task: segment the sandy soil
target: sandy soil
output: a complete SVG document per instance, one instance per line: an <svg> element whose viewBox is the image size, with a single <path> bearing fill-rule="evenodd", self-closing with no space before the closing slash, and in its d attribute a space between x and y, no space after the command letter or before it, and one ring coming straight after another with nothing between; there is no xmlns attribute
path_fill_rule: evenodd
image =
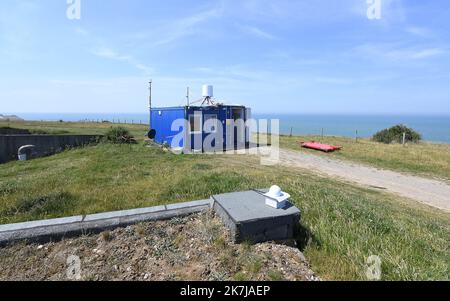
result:
<svg viewBox="0 0 450 301"><path fill-rule="evenodd" d="M387 170L383 170L359 164L347 162L335 159L331 159L298 151L280 149L280 164L285 165L290 167L294 166L307 169L330 177L335 177L367 187L378 189L411 199L445 211L450 213L450 185L444 182L439 181Z"/></svg>
<svg viewBox="0 0 450 301"><path fill-rule="evenodd" d="M173 280L298 280L303 281L318 280L302 253L295 247L272 243L265 243L252 246L247 244L235 245L229 239L228 231L211 211L182 218L177 218L167 221L152 222L118 229L98 235L86 236L43 245L31 244L19 244L0 249L0 280L130 280L143 281L158 280L162 281Z"/></svg>

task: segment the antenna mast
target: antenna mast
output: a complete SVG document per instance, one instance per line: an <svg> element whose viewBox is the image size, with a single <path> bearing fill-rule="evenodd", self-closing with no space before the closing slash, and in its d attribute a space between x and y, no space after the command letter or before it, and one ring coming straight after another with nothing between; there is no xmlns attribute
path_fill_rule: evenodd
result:
<svg viewBox="0 0 450 301"><path fill-rule="evenodd" d="M150 113L149 122L150 129L152 129L151 117L152 101L152 79L150 79L149 84L149 109Z"/></svg>
<svg viewBox="0 0 450 301"><path fill-rule="evenodd" d="M187 96L186 94L187 101L187 105L189 108L190 104L190 89L191 88L187 87Z"/></svg>

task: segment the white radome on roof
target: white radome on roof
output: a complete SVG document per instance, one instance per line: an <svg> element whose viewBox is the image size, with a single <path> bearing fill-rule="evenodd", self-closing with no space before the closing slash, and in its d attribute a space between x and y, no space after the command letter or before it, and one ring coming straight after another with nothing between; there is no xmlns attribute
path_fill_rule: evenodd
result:
<svg viewBox="0 0 450 301"><path fill-rule="evenodd" d="M211 85L203 85L202 90L202 96L205 97L213 97L214 95L213 90L213 86Z"/></svg>

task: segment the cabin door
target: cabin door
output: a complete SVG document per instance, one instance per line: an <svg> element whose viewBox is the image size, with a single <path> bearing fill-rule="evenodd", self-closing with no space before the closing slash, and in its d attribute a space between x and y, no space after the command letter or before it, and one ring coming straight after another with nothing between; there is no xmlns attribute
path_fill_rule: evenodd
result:
<svg viewBox="0 0 450 301"><path fill-rule="evenodd" d="M233 108L232 110L232 114L231 119L234 120L235 124L234 131L234 147L238 149L246 148L245 147L245 112L244 108Z"/></svg>
<svg viewBox="0 0 450 301"><path fill-rule="evenodd" d="M195 111L190 114L189 115L189 132L191 143L191 147L192 151L198 152L202 152L203 150L203 115L201 111Z"/></svg>
<svg viewBox="0 0 450 301"><path fill-rule="evenodd" d="M218 121L218 117L216 113L207 113L209 114L204 114L203 122L204 120L203 129L204 130L203 137L204 144L202 149L206 152L212 152L215 150L216 142L215 135L216 135L218 131L218 127L217 123Z"/></svg>

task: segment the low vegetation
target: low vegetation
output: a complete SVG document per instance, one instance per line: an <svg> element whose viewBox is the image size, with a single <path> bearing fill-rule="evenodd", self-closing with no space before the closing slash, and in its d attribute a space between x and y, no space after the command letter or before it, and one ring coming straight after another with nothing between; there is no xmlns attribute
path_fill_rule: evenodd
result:
<svg viewBox="0 0 450 301"><path fill-rule="evenodd" d="M134 142L134 137L131 136L129 130L123 127L111 127L106 133L104 137L104 141L107 142L115 144L125 144Z"/></svg>
<svg viewBox="0 0 450 301"><path fill-rule="evenodd" d="M118 125L107 122L101 123L95 123L85 122L81 123L71 122L49 122L27 121L21 121L9 122L0 120L0 128L5 127L20 129L26 129L35 134L72 134L95 135L104 135L110 128L119 126L128 130L130 134L140 140L144 139L148 131L148 125L140 124L122 124Z"/></svg>
<svg viewBox="0 0 450 301"><path fill-rule="evenodd" d="M323 137L317 136L280 136L280 147L324 156L367 164L375 167L425 176L438 178L450 181L450 144L436 144L424 142L409 144L404 146L400 144L386 144L375 142L369 139L360 139L356 140L351 138L327 136ZM318 141L343 147L342 151L326 154L311 150L301 149L299 141Z"/></svg>
<svg viewBox="0 0 450 301"><path fill-rule="evenodd" d="M213 281L234 280L311 280L317 279L299 250L293 247L268 243L253 245L246 244L238 245L232 243L225 228L220 220L209 212L165 221L151 222L105 232L98 235L85 236L42 245L26 245L22 244L0 249L0 280L67 280L67 260L69 256L77 255L81 262L80 274L69 275L69 279L77 277L81 280L104 280L108 281L123 280L163 281L180 280L209 280Z"/></svg>
<svg viewBox="0 0 450 301"><path fill-rule="evenodd" d="M298 246L312 264L312 268L321 278L339 280L366 279L366 261L369 256L376 255L382 259L382 279L387 280L450 279L449 267L450 215L417 203L379 192L360 188L331 179L321 178L300 170L261 166L258 158L245 156L175 155L158 147L148 147L143 143L135 145L100 144L66 151L51 157L24 162L12 162L2 165L0 172L0 224L142 207L207 198L214 194L266 187L277 184L292 194L292 201L302 210L301 231L298 237ZM234 279L244 280L261 267L257 260L249 262L246 268L247 274L235 274ZM270 272L270 278L277 279L282 276L275 270ZM214 242L220 246L224 240L218 239Z"/></svg>
<svg viewBox="0 0 450 301"><path fill-rule="evenodd" d="M381 131L375 134L372 139L377 142L388 144L394 143L398 143L403 144L403 142L408 143L408 142L417 143L422 139L421 135L412 129L407 127L403 125L397 125L390 128Z"/></svg>
<svg viewBox="0 0 450 301"><path fill-rule="evenodd" d="M30 134L37 135L59 135L70 134L70 132L66 130L50 130L36 129L32 129L31 131L30 129Z"/></svg>

